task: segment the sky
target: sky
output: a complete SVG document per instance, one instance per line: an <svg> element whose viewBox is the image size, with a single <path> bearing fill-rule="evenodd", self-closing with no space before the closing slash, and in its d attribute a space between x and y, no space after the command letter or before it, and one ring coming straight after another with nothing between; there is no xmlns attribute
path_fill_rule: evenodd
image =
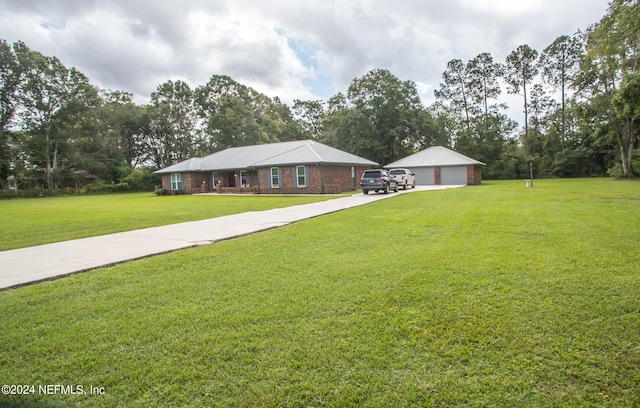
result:
<svg viewBox="0 0 640 408"><path fill-rule="evenodd" d="M271 97L277 96L290 105L295 100L328 99L339 92L345 92L352 80L376 68L387 69L398 78L415 82L425 107L434 102L433 90L438 88L448 61L457 58L465 62L484 52L489 52L496 61L503 62L508 54L523 43L541 51L560 35L570 35L599 21L607 10L608 0L259 0L0 0L0 38L11 43L20 40L45 55L58 57L67 67L74 67L86 75L92 84L103 88L131 92L139 105L148 103L152 92L161 84L169 80L183 80L193 88L206 84L213 74L226 75Z"/></svg>

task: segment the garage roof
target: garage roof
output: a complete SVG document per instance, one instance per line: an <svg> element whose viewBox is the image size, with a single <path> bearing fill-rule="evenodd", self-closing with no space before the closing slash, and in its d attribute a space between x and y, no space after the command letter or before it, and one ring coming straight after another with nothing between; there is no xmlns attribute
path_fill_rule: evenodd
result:
<svg viewBox="0 0 640 408"><path fill-rule="evenodd" d="M421 167L444 166L475 165L484 165L486 164L468 157L445 147L441 146L433 146L424 150L384 166L386 168L402 168Z"/></svg>

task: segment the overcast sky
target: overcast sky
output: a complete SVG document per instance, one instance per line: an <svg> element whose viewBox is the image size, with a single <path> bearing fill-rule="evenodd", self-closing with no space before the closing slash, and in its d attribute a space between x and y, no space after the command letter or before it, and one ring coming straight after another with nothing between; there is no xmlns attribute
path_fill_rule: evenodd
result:
<svg viewBox="0 0 640 408"><path fill-rule="evenodd" d="M148 103L151 92L166 80L184 80L193 88L205 84L213 74L224 74L271 97L278 96L288 104L297 99L327 99L339 92L344 92L352 80L375 68L389 69L399 79L415 81L426 106L433 102L433 91L441 81L447 62L457 57L465 62L483 52L490 52L495 60L502 62L511 51L525 43L540 51L562 34L570 35L599 21L606 12L608 0L246 0L0 0L0 37L11 43L22 39L30 48L49 56L57 56L67 67L75 67L88 76L92 84L105 88L132 92L138 104Z"/></svg>

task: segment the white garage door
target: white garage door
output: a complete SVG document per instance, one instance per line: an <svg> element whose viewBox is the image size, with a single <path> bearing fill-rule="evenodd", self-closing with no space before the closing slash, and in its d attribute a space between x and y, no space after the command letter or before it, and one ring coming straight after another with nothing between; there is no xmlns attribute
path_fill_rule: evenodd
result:
<svg viewBox="0 0 640 408"><path fill-rule="evenodd" d="M416 185L435 185L435 173L433 167L426 167L424 168L415 168L409 169L415 174L416 180Z"/></svg>
<svg viewBox="0 0 640 408"><path fill-rule="evenodd" d="M467 166L453 166L451 167L441 167L441 185L467 185Z"/></svg>

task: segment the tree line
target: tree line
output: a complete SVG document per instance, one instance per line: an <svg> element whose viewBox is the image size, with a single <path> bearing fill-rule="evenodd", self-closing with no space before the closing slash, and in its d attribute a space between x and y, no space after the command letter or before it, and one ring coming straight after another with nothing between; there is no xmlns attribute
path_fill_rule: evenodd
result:
<svg viewBox="0 0 640 408"><path fill-rule="evenodd" d="M430 109L451 138L457 150L487 163L485 175L490 178L517 178L528 175L531 168L539 176L548 175L567 177L607 175L618 177L632 177L640 172L640 152L637 148L638 130L636 123L640 110L640 93L638 67L640 48L640 9L638 1L614 0L609 5L607 13L600 22L574 34L560 36L540 52L525 44L510 53L503 63L494 61L490 54L482 53L466 63L458 59L449 61L439 88L435 92L437 101ZM505 115L506 106L497 102L504 86L509 94L522 96L523 129Z"/></svg>
<svg viewBox="0 0 640 408"><path fill-rule="evenodd" d="M230 147L311 138L384 165L432 145L445 145L485 163L484 178L522 178L530 175L567 177L608 175L631 178L640 168L637 119L640 114L640 75L638 71L640 48L640 7L637 0L613 0L601 21L572 35L561 35L541 52L522 44L501 63L485 52L468 61L449 60L432 106L423 106L414 81L399 79L386 69L375 69L352 81L347 90L327 100L297 100L290 106L223 75L213 75L207 83L193 89L184 81L168 81L158 86L147 105L136 105L130 92L98 89L80 71L65 66L55 57L44 56L20 41L12 44L0 39L0 188L53 189L97 183L112 184L126 183L135 190L157 182L151 172L191 157L205 155ZM503 91L522 97L523 128L506 115L508 107L499 101Z"/></svg>

